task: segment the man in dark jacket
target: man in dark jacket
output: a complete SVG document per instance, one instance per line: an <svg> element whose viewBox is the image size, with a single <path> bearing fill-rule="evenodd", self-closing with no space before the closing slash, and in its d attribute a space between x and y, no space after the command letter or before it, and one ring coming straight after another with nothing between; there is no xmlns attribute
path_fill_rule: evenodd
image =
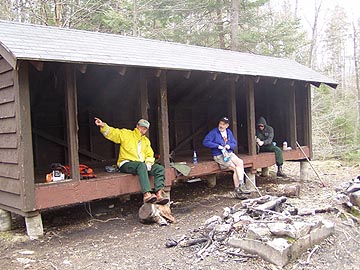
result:
<svg viewBox="0 0 360 270"><path fill-rule="evenodd" d="M273 144L274 132L273 128L271 126L267 125L267 123L264 117L260 117L257 122L256 137L256 141L259 146L260 150L260 152L274 152L275 154L276 162L277 168L278 166L277 176L284 177L286 177L282 170L283 161L282 150L278 147Z"/></svg>

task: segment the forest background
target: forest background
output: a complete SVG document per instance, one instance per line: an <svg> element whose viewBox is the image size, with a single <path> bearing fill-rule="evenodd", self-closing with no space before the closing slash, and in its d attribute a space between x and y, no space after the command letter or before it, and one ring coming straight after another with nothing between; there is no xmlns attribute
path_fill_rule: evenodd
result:
<svg viewBox="0 0 360 270"><path fill-rule="evenodd" d="M313 89L312 94L313 135L314 155L315 159L324 159L335 158L359 163L360 154L359 138L360 106L359 66L360 56L360 19L351 11L356 11L357 0L227 0L72 0L0 0L0 19L6 20L103 32L183 43L293 59L338 81L339 85L335 90L324 85Z"/></svg>

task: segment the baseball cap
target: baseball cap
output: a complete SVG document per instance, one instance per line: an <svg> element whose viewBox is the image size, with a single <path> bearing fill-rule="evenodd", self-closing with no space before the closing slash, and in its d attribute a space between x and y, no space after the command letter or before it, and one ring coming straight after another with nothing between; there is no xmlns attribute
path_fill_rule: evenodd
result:
<svg viewBox="0 0 360 270"><path fill-rule="evenodd" d="M145 128L149 129L150 125L149 121L148 121L144 119L140 119L137 124L138 125L143 127L147 127Z"/></svg>
<svg viewBox="0 0 360 270"><path fill-rule="evenodd" d="M224 124L229 124L229 118L224 116L225 117L220 118L219 123L220 121L226 123Z"/></svg>

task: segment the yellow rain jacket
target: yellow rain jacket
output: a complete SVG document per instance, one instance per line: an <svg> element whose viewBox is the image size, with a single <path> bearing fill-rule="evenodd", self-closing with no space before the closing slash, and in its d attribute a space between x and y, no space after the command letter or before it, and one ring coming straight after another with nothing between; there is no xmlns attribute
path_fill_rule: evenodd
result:
<svg viewBox="0 0 360 270"><path fill-rule="evenodd" d="M117 162L118 167L122 161L137 161L154 164L155 159L153 149L152 151L150 140L146 136L142 136L140 132L136 127L134 130L125 129L125 128L120 129L109 126L105 122L105 125L100 130L104 137L109 140L115 143L120 144L119 155ZM139 142L141 144L139 147Z"/></svg>

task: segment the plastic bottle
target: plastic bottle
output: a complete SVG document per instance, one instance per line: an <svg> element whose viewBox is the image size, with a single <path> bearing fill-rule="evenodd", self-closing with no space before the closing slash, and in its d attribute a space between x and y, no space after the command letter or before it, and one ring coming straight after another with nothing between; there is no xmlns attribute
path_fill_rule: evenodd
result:
<svg viewBox="0 0 360 270"><path fill-rule="evenodd" d="M193 153L193 163L196 164L198 163L197 154L195 150Z"/></svg>
<svg viewBox="0 0 360 270"><path fill-rule="evenodd" d="M287 150L288 147L287 142L288 141L284 141L283 144L283 150Z"/></svg>
<svg viewBox="0 0 360 270"><path fill-rule="evenodd" d="M221 151L223 155L224 162L228 162L230 159L230 158L229 154L225 148L221 149Z"/></svg>

